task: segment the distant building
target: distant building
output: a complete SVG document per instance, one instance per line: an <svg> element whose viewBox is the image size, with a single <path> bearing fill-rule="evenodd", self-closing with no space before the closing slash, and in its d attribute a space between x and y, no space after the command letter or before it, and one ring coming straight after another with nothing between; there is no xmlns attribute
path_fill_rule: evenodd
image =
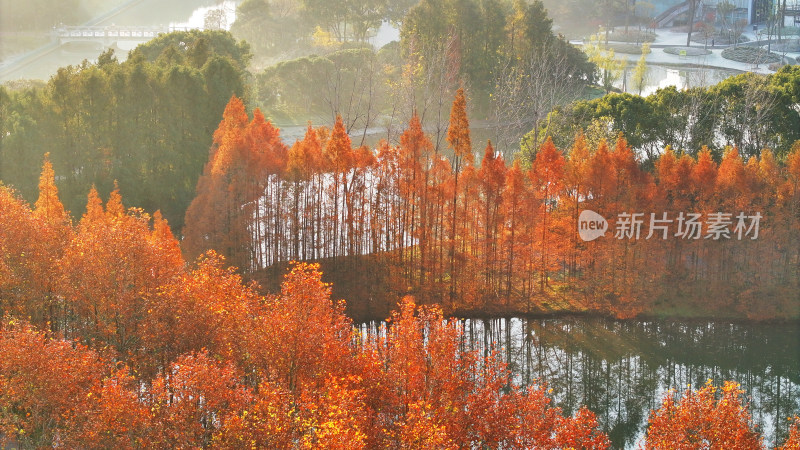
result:
<svg viewBox="0 0 800 450"><path fill-rule="evenodd" d="M695 21L701 20L709 14L716 14L718 4L727 3L733 5L733 10L730 14L729 21L735 21L741 19L745 19L749 25L765 22L776 0L693 0L697 2L695 9ZM656 24L660 27L671 26L676 23L687 23L692 0L685 1L679 0L650 0L654 7L653 12Z"/></svg>

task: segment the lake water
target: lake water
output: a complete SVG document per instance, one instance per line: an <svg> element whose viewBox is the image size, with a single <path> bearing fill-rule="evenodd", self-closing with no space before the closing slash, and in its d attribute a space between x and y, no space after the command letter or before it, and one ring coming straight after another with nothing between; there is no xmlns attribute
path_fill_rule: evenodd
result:
<svg viewBox="0 0 800 450"><path fill-rule="evenodd" d="M645 96L649 95L661 88L676 86L679 90L697 87L704 87L716 84L727 78L743 72L734 70L710 67L684 67L659 65L654 63L647 65L645 80L645 85L640 95ZM637 94L632 82L633 68L629 67L618 81L614 83L614 86L626 92Z"/></svg>
<svg viewBox="0 0 800 450"><path fill-rule="evenodd" d="M558 406L571 413L584 404L597 414L601 425L617 448L638 448L644 436L649 410L659 407L664 394L670 389L685 390L687 386L702 387L709 378L718 386L725 380L738 381L747 393L753 420L764 435L767 448L774 448L776 438L781 444L788 433L788 417L800 414L800 324L757 324L701 321L691 322L672 320L632 320L624 321L587 317L562 317L542 319L517 318L485 320L480 319L464 320L464 347L482 352L498 348L518 383L528 384L540 379L547 383Z"/></svg>

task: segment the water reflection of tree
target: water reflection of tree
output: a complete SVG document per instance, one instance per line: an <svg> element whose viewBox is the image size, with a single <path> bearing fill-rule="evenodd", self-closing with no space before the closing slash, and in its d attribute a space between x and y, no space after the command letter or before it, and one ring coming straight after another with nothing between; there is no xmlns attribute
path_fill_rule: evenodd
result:
<svg viewBox="0 0 800 450"><path fill-rule="evenodd" d="M571 414L584 404L598 414L601 425L617 446L633 447L644 434L649 411L657 407L667 388L683 390L690 384L694 387L702 386L710 378L719 386L725 380L736 380L748 394L754 419L765 436L766 443L782 441L788 432L786 417L800 413L800 327L789 325L746 325L710 322L650 321L618 321L605 319L567 317L541 320L511 319L465 320L465 347L501 351L517 381L525 383L547 382L559 407Z"/></svg>

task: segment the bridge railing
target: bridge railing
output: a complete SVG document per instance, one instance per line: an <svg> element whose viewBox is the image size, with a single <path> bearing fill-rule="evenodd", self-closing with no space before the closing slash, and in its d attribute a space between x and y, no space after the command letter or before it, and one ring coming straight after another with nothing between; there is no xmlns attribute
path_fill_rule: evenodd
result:
<svg viewBox="0 0 800 450"><path fill-rule="evenodd" d="M177 31L172 27L163 26L155 27L124 27L110 26L102 27L94 26L90 27L70 26L62 26L55 29L55 34L60 39L73 39L77 38L94 39L107 39L105 38L140 40L144 39L148 40L156 37L161 33L167 33L173 31Z"/></svg>

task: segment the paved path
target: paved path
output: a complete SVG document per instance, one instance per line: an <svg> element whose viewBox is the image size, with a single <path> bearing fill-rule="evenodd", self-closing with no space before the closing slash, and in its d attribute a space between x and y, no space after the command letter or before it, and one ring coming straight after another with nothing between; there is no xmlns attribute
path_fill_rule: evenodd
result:
<svg viewBox="0 0 800 450"><path fill-rule="evenodd" d="M669 29L656 29L656 39L652 44L651 53L646 57L647 63L660 64L693 65L731 69L746 72L755 72L764 74L775 73L768 69L767 64L761 64L756 67L752 64L738 62L721 57L724 46L717 46L711 50L712 54L696 56L683 56L666 53L663 48L670 47L685 47L686 41L686 33L670 31ZM641 56L616 52L617 58L629 60L633 65ZM755 41L757 37L751 30L742 34L751 41ZM800 53L789 53L785 55L800 60ZM692 42L691 47L700 49L704 48L703 44Z"/></svg>

